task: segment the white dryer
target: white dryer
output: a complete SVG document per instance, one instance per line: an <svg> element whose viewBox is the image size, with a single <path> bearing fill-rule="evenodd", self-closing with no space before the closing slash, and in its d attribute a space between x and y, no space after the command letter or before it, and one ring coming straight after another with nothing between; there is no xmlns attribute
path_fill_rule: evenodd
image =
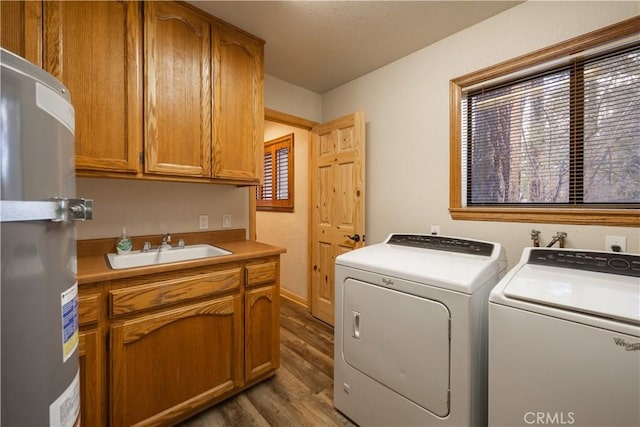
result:
<svg viewBox="0 0 640 427"><path fill-rule="evenodd" d="M486 367L487 301L490 290L505 273L507 263L504 251L499 244L451 237L413 234L391 234L384 243L369 246L337 256L335 268L335 308L334 406L355 422L364 426L382 425L387 426L486 426Z"/></svg>
<svg viewBox="0 0 640 427"><path fill-rule="evenodd" d="M640 426L640 255L566 249L525 248L519 263L501 281L490 294L489 313L489 422L490 426L565 425L594 426Z"/></svg>

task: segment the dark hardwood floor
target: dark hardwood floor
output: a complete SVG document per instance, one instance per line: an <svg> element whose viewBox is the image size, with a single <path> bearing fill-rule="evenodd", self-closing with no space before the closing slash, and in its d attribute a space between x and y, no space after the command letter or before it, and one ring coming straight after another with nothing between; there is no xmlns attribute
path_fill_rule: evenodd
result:
<svg viewBox="0 0 640 427"><path fill-rule="evenodd" d="M273 377L183 422L179 427L240 426L244 427L257 426L355 426L350 421L333 408L333 328L314 318L302 307L285 299L281 299L281 347L281 365Z"/></svg>

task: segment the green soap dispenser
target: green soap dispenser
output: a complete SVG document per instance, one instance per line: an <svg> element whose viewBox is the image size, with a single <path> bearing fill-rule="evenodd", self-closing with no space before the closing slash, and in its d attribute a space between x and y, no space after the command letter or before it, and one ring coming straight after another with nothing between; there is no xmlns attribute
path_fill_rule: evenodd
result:
<svg viewBox="0 0 640 427"><path fill-rule="evenodd" d="M126 228L123 228L121 237L118 240L116 246L118 254L125 254L130 252L132 247L132 242L130 238L128 236L126 232Z"/></svg>

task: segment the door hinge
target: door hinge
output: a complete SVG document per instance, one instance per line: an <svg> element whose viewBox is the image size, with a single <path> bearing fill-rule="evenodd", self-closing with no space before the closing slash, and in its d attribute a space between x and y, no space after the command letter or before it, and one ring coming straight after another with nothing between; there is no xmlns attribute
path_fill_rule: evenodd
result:
<svg viewBox="0 0 640 427"><path fill-rule="evenodd" d="M141 166L144 166L145 159L144 158L144 154L145 153L141 152L139 154L139 161Z"/></svg>

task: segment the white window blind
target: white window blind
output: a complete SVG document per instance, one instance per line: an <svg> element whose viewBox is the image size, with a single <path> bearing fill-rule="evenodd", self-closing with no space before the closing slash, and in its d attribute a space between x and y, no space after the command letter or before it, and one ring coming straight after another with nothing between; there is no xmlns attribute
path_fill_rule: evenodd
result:
<svg viewBox="0 0 640 427"><path fill-rule="evenodd" d="M276 200L287 200L289 197L289 188L288 184L289 178L289 164L288 160L289 152L289 147L284 147L276 150L276 157L277 161L276 168Z"/></svg>
<svg viewBox="0 0 640 427"><path fill-rule="evenodd" d="M480 88L463 91L462 112L462 169L463 191L467 206L511 205L592 206L638 207L640 203L640 45L636 44L611 51L601 52L586 58L575 58L568 63L530 75Z"/></svg>
<svg viewBox="0 0 640 427"><path fill-rule="evenodd" d="M273 199L273 169L272 152L270 151L264 154L264 181L263 181L261 197L264 200L269 200Z"/></svg>

